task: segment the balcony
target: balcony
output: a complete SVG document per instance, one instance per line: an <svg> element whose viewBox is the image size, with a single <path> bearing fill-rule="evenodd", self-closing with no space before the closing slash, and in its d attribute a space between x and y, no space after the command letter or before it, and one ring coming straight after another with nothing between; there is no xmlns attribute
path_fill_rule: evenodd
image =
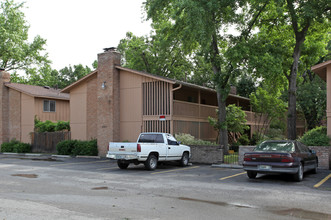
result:
<svg viewBox="0 0 331 220"><path fill-rule="evenodd" d="M207 122L208 120L208 116L214 117L215 118L217 117L216 112L217 106L213 106L200 104L174 100L173 103L173 120L194 121ZM261 118L258 116L253 112L248 111L244 111L246 114L247 125L255 125L263 123L265 119L265 117L261 117Z"/></svg>

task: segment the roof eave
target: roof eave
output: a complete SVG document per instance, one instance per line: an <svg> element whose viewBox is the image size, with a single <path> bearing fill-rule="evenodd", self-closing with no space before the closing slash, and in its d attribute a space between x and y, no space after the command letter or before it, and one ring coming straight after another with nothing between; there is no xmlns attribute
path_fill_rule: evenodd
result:
<svg viewBox="0 0 331 220"><path fill-rule="evenodd" d="M58 100L70 100L70 98L61 97L57 97L44 95L45 96L37 95L33 94L28 92L21 89L19 89L10 85L10 83L5 83L4 85L9 88L22 93L32 97L41 98L57 99Z"/></svg>
<svg viewBox="0 0 331 220"><path fill-rule="evenodd" d="M97 70L95 70L93 71L80 79L66 87L59 92L64 93L69 93L72 88L73 88L83 81L84 81L92 76L97 73Z"/></svg>

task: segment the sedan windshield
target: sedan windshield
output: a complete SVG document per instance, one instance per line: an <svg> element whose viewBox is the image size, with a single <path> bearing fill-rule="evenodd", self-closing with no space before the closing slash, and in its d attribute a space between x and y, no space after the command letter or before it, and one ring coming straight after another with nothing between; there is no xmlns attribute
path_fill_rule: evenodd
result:
<svg viewBox="0 0 331 220"><path fill-rule="evenodd" d="M262 143L254 149L254 151L275 152L294 152L295 149L294 144L293 142L264 142Z"/></svg>

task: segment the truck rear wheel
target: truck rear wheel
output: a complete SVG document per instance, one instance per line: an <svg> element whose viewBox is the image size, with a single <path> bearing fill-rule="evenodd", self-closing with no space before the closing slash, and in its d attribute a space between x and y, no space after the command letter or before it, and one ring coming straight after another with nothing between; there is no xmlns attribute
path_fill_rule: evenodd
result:
<svg viewBox="0 0 331 220"><path fill-rule="evenodd" d="M152 154L151 155L150 154L145 162L145 166L147 170L155 170L157 166L158 160L156 156Z"/></svg>
<svg viewBox="0 0 331 220"><path fill-rule="evenodd" d="M121 169L127 169L127 168L129 165L129 163L125 161L117 160L118 167Z"/></svg>

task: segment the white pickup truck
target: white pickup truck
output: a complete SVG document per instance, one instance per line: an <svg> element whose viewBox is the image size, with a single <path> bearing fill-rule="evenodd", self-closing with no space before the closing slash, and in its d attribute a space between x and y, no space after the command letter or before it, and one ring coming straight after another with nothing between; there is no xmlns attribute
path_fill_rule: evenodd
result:
<svg viewBox="0 0 331 220"><path fill-rule="evenodd" d="M159 161L179 161L181 166L187 166L189 162L191 155L190 147L185 145L181 145L171 134L163 133L141 133L136 143L116 142L109 142L108 152L106 157L112 159L117 160L118 167L122 169L126 169L130 163L137 165L141 163L145 164L146 169L151 170L155 170Z"/></svg>

